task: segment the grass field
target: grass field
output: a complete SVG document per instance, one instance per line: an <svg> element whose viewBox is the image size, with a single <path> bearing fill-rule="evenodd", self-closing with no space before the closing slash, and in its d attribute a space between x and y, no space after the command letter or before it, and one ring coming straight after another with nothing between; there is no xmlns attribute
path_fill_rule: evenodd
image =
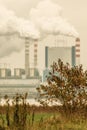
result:
<svg viewBox="0 0 87 130"><path fill-rule="evenodd" d="M31 106L28 104L26 104L26 95L24 96L20 95L16 95L16 98L15 96L13 104L11 107L9 103L9 98L6 96L5 95L6 105L2 106L0 106L0 130L87 130L87 107L74 108L75 109L70 108L70 106L67 106L66 108L63 106ZM21 105L20 103L21 100Z"/></svg>
<svg viewBox="0 0 87 130"><path fill-rule="evenodd" d="M6 110L5 112L6 107L3 107L3 115L1 112L0 117L0 130L87 130L87 121L86 117L84 120L81 116L81 115L76 114L75 116L75 114L70 117L71 116L64 114L66 115L64 115L58 111L57 111L55 107L48 107L46 112L46 108L42 107L34 107L36 106L27 109L27 114L25 111L26 115L26 121L22 115L20 115L24 113L20 113L21 111L18 113L20 119L18 121L17 117L18 118L17 116L16 119L17 121L14 120L14 114L13 110L14 110L13 108L9 108L10 112L7 114ZM21 122L21 117L24 120L22 120L23 122ZM9 119L9 123L8 125L8 121ZM24 124L22 123L24 122Z"/></svg>
<svg viewBox="0 0 87 130"><path fill-rule="evenodd" d="M32 130L34 129L37 130L39 129L40 130L46 130L44 129L49 130L87 130L87 121L85 120L83 121L82 119L78 119L78 117L74 118L71 119L71 120L68 118L61 116L60 113L38 113L40 114L36 114L34 125L33 124L33 129ZM37 125L37 129L36 128ZM42 119L44 120L41 120Z"/></svg>

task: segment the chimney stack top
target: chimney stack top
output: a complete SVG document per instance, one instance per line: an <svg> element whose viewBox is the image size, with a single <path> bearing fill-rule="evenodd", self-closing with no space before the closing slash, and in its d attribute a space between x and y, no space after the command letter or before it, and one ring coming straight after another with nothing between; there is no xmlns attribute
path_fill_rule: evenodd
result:
<svg viewBox="0 0 87 130"><path fill-rule="evenodd" d="M76 42L80 42L80 38L76 38Z"/></svg>

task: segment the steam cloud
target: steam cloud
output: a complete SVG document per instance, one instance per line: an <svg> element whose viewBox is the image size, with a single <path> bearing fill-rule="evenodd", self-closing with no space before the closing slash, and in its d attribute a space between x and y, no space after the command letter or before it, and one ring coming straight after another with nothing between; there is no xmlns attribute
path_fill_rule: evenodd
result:
<svg viewBox="0 0 87 130"><path fill-rule="evenodd" d="M15 23L16 16L15 16L14 12L11 11L6 9L5 7L1 6L0 7L0 35L4 35L9 34L7 35L12 34L15 32L16 32Z"/></svg>
<svg viewBox="0 0 87 130"><path fill-rule="evenodd" d="M11 11L5 8L4 6L0 6L0 40L1 42L0 42L0 57L6 56L7 55L11 54L12 52L14 52L14 51L20 51L23 46L21 43L20 39L19 40L17 36L19 36L20 38L24 38L27 37L31 39L38 39L40 37L40 34L39 31L36 28L33 23L32 23L29 20L28 21L21 18L18 18L13 11ZM8 39L5 39L5 37L9 37L10 39L8 40ZM18 35L15 37L15 35ZM13 38L13 36L16 38ZM17 42L14 42L14 40ZM19 43L17 44L17 43Z"/></svg>
<svg viewBox="0 0 87 130"><path fill-rule="evenodd" d="M21 38L23 38L27 37L31 39L39 39L41 34L42 34L42 38L45 34L46 36L50 34L57 35L62 34L60 35L65 35L74 37L78 37L78 34L74 27L70 24L69 23L67 20L62 17L62 8L58 5L50 0L44 0L40 1L36 8L31 9L30 14L30 20L26 20L22 18L18 18L13 11L11 11L5 8L4 6L0 5L0 38L2 41L1 43L0 41L0 57L2 57L12 53L14 51L20 51L23 46L22 45L20 41L16 42L18 43L13 42L14 40L10 39L4 42L2 36L10 37L11 36L15 36L15 34ZM16 38L15 41L19 39L16 36Z"/></svg>
<svg viewBox="0 0 87 130"><path fill-rule="evenodd" d="M40 38L40 34L36 27L35 26L31 21L27 20L25 20L20 18L18 19L17 20L17 29L20 36L20 37L24 38L27 37L31 39L39 39Z"/></svg>
<svg viewBox="0 0 87 130"><path fill-rule="evenodd" d="M0 58L5 57L9 55L14 52L17 52L22 51L20 50L24 47L24 43L23 40L19 39L17 36L13 37L12 36L9 40L9 38L7 35L5 39L5 37L0 37Z"/></svg>
<svg viewBox="0 0 87 130"><path fill-rule="evenodd" d="M39 33L39 32L36 28L33 23L28 20L25 20L21 18L18 18L14 13L14 12L7 10L5 7L1 6L0 9L0 35L10 35L16 33L17 33L21 36L19 37L27 37L32 38L30 39L36 38L38 39L40 34Z"/></svg>
<svg viewBox="0 0 87 130"><path fill-rule="evenodd" d="M30 13L30 17L32 21L36 24L41 31L42 32L45 34L54 34L52 35L56 34L56 35L58 34L70 36L74 37L78 37L78 34L74 27L70 24L69 23L67 20L62 17L62 8L58 5L55 3L54 3L50 0L44 0L44 1L42 0L37 6L36 8L31 9Z"/></svg>

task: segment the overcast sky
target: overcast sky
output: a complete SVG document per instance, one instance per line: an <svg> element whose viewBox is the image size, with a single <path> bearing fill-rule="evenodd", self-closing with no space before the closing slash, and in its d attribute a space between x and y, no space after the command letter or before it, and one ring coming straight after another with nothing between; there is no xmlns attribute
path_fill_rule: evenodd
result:
<svg viewBox="0 0 87 130"><path fill-rule="evenodd" d="M80 36L81 42L81 62L85 67L86 69L87 67L87 57L86 59L87 53L87 35L86 37L87 33L87 0L51 0L53 1L60 5L61 7L62 5L63 11L63 16L69 20L67 21L71 21L69 22L74 25L74 26L78 32ZM7 8L12 10L15 11L16 15L20 17L25 17L26 19L29 18L29 12L32 7L35 7L40 0L0 0L0 3L6 6Z"/></svg>

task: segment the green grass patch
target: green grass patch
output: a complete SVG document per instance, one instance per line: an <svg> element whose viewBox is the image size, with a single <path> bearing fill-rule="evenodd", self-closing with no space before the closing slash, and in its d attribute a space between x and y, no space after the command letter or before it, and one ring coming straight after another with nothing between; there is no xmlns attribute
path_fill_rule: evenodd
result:
<svg viewBox="0 0 87 130"><path fill-rule="evenodd" d="M40 120L42 117L44 121L45 120L52 116L54 114L52 113L36 113L35 116L35 120L36 122L40 121Z"/></svg>

